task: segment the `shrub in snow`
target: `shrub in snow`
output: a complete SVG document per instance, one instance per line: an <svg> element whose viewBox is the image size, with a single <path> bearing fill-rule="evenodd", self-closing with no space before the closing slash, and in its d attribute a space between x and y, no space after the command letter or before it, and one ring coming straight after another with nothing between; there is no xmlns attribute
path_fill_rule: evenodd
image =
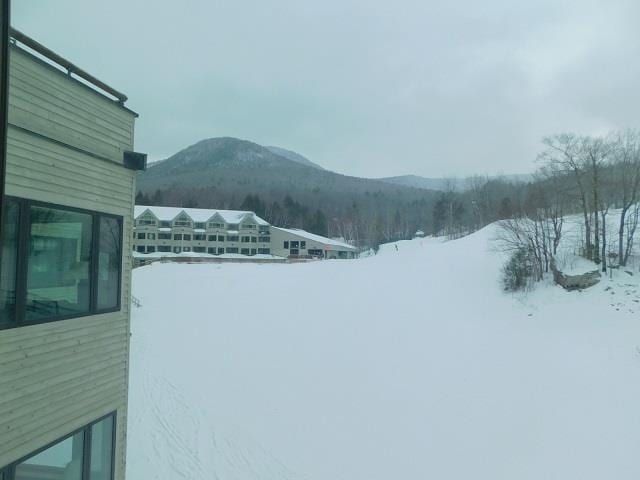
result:
<svg viewBox="0 0 640 480"><path fill-rule="evenodd" d="M534 272L532 259L528 250L524 248L519 248L513 252L511 256L503 268L502 273L502 280L503 288L507 291L516 291L526 289L532 282Z"/></svg>

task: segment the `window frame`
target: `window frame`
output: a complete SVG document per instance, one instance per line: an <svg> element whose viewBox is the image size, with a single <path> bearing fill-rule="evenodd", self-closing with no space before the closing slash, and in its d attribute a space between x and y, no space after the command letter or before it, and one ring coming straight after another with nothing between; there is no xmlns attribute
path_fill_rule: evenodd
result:
<svg viewBox="0 0 640 480"><path fill-rule="evenodd" d="M122 280L124 256L124 243L125 237L123 217L118 215L21 197L6 196L4 201L12 201L18 204L16 267L15 302L15 309L13 317L4 325L0 323L0 331L29 326L120 311L122 307ZM28 266L30 227L30 211L31 207L47 208L90 215L92 219L90 248L89 271L89 307L88 311L27 320L26 315L28 284ZM118 273L117 302L115 307L98 309L98 286L100 237L100 217L115 219L120 227L120 258L118 264Z"/></svg>
<svg viewBox="0 0 640 480"><path fill-rule="evenodd" d="M4 474L7 480L15 480L15 470L17 466L33 457L78 434L83 433L83 442L82 455L83 459L82 472L82 479L87 480L90 478L91 456L91 447L92 427L111 416L113 423L111 445L111 471L110 480L115 480L115 467L118 420L117 411L113 411L93 421L88 424L69 433L16 460L10 464L0 468L0 473Z"/></svg>

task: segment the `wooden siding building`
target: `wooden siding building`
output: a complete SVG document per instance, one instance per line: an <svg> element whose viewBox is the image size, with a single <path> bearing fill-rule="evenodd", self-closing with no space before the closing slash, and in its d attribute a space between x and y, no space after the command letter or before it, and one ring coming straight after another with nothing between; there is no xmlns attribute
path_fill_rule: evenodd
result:
<svg viewBox="0 0 640 480"><path fill-rule="evenodd" d="M10 54L6 174L0 280L0 479L45 478L121 480L125 474L130 309L132 230L136 169L144 168L146 156L133 153L135 113L124 106L125 97L24 35L14 30Z"/></svg>

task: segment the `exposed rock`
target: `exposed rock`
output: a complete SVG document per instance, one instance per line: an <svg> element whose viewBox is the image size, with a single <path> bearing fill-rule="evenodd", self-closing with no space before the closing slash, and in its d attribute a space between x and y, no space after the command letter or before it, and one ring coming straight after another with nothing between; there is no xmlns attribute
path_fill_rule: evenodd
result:
<svg viewBox="0 0 640 480"><path fill-rule="evenodd" d="M554 259L552 257L550 265L553 275L555 283L570 291L573 290L579 290L588 288L596 284L600 281L601 274L598 269L577 275L566 275L558 269Z"/></svg>

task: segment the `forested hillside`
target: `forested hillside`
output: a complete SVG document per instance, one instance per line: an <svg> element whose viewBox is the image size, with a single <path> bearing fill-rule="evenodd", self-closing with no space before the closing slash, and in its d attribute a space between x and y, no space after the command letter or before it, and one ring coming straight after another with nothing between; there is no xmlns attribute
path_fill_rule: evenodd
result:
<svg viewBox="0 0 640 480"><path fill-rule="evenodd" d="M251 142L230 138L214 138L199 142L152 166L138 177L138 203L207 208L239 208L252 210L274 224L289 227L301 227L322 235L341 236L361 244L372 244L403 238L410 238L416 230L429 230L431 222L431 211L439 194L428 190L389 184L382 181L346 176L297 161L275 153L283 150L263 147Z"/></svg>

